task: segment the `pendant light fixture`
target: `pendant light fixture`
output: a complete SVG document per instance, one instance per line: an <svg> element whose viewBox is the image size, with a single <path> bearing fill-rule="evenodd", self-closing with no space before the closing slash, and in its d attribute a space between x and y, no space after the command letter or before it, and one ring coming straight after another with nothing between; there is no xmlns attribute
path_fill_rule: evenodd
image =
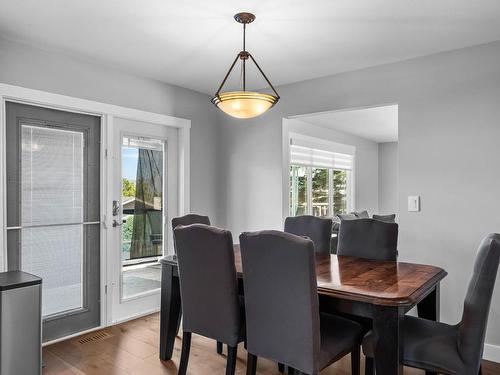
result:
<svg viewBox="0 0 500 375"><path fill-rule="evenodd" d="M243 12L235 15L234 18L237 22L243 24L243 50L238 53L211 102L228 115L238 118L245 119L256 117L267 111L277 103L280 97L271 83L253 57L246 49L246 25L254 21L256 16L251 13ZM246 91L246 64L247 60L251 60L255 65L275 94L270 94L248 91ZM225 83L238 60L241 60L242 68L242 91L225 92L221 92Z"/></svg>

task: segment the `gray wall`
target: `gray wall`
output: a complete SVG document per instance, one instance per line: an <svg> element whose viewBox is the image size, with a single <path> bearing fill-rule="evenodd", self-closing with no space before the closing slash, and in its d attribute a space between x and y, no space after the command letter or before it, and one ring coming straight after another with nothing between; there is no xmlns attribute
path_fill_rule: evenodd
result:
<svg viewBox="0 0 500 375"><path fill-rule="evenodd" d="M0 38L0 82L35 89L143 110L192 120L191 139L191 211L210 215L214 223L218 223L217 212L216 191L217 177L216 173L217 151L216 143L217 139L219 113L210 102L209 96L186 89L135 76L97 65L80 61L60 54L50 53Z"/></svg>
<svg viewBox="0 0 500 375"><path fill-rule="evenodd" d="M296 119L288 120L289 131L317 138L353 146L356 147L355 162L355 179L354 184L355 192L355 205L354 210L368 210L369 213L379 213L379 191L378 172L379 168L378 155L379 150L376 142L372 141L336 130L318 126Z"/></svg>
<svg viewBox="0 0 500 375"><path fill-rule="evenodd" d="M247 121L237 121L225 116L222 126L220 164L223 168L220 176L221 213L228 227L236 232L261 228L281 228L282 198L282 117L336 109L372 106L391 103L399 103L399 137L398 198L399 207L406 207L407 195L421 195L422 211L417 213L400 210L400 259L439 265L450 273L442 284L442 319L447 322L456 322L460 319L463 300L477 246L483 236L490 232L500 232L500 77L500 41L489 44L307 81L277 88L282 99L275 108L258 118ZM487 342L500 345L500 287L497 283L491 314Z"/></svg>
<svg viewBox="0 0 500 375"><path fill-rule="evenodd" d="M379 169L378 172L378 188L379 210L381 214L387 214L398 213L398 142L387 142L385 143L379 143L378 152Z"/></svg>

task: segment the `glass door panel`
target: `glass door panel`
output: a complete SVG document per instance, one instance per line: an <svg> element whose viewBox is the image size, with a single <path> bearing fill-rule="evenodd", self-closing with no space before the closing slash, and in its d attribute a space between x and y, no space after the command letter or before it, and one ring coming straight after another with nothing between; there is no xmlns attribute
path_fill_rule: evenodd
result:
<svg viewBox="0 0 500 375"><path fill-rule="evenodd" d="M161 268L158 262L158 258L163 256L163 224L164 220L163 211L164 149L165 145L163 140L130 136L122 136L122 143L122 228L121 238L122 244L122 299L126 299L160 288L161 274Z"/></svg>
<svg viewBox="0 0 500 375"><path fill-rule="evenodd" d="M43 280L42 289L42 314L45 318L72 311L81 310L84 306L83 291L83 230L82 225L61 226L28 228L22 230L21 269L26 272L40 276Z"/></svg>
<svg viewBox="0 0 500 375"><path fill-rule="evenodd" d="M22 130L21 177L21 221L23 229L21 231L21 270L40 276L43 280L42 289L42 312L45 317L83 308L83 210L83 133L72 131L26 125L21 125Z"/></svg>

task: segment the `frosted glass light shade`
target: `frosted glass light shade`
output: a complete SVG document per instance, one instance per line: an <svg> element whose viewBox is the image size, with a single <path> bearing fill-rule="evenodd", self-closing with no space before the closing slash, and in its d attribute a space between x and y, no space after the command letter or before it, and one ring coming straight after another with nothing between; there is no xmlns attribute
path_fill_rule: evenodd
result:
<svg viewBox="0 0 500 375"><path fill-rule="evenodd" d="M212 98L212 103L224 112L229 115L236 118L245 119L256 117L262 114L268 110L278 102L278 97L272 95L255 92L243 91L238 91L236 92L229 92L218 94Z"/></svg>

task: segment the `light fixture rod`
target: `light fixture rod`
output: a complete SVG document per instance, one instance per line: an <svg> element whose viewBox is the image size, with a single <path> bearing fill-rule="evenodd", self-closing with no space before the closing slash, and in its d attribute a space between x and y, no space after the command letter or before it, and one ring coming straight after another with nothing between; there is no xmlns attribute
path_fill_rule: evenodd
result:
<svg viewBox="0 0 500 375"><path fill-rule="evenodd" d="M243 63L243 91L246 91L246 60L243 60L242 65Z"/></svg>
<svg viewBox="0 0 500 375"><path fill-rule="evenodd" d="M251 54L249 54L249 56L252 60L262 75L273 91L276 95L279 100L280 96L279 95L272 84L258 64Z"/></svg>
<svg viewBox="0 0 500 375"><path fill-rule="evenodd" d="M229 70L223 80L215 95L216 96L219 94L225 83L235 65L238 60L240 56L239 53L234 60Z"/></svg>

